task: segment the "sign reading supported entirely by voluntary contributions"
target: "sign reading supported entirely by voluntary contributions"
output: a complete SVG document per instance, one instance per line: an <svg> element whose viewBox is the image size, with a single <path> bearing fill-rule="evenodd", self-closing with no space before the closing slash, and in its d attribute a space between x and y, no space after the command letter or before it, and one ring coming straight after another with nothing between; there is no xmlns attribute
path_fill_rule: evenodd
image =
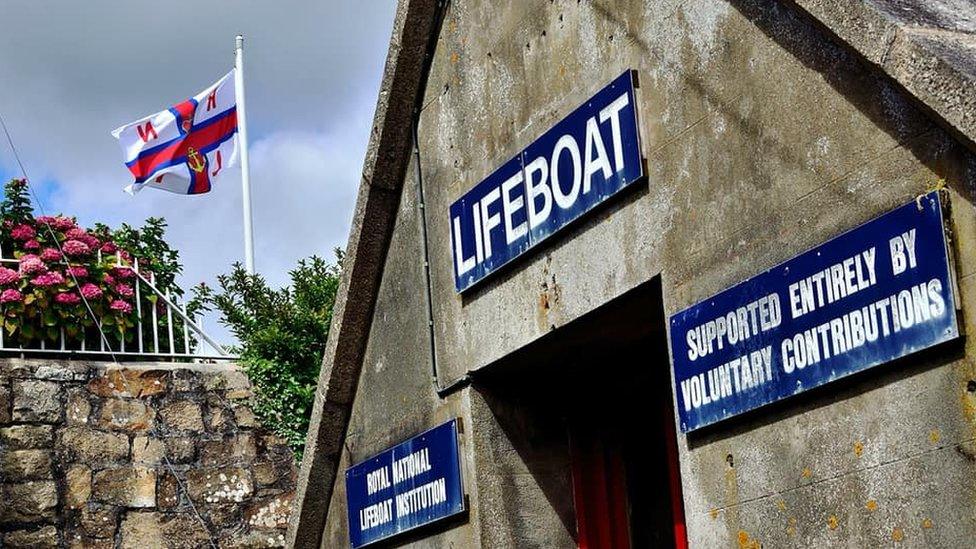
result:
<svg viewBox="0 0 976 549"><path fill-rule="evenodd" d="M346 473L348 520L351 547L357 548L465 511L459 459L457 420L452 420L406 441L348 469Z"/></svg>
<svg viewBox="0 0 976 549"><path fill-rule="evenodd" d="M450 229L456 288L459 293L470 287L643 177L644 171L640 148L633 72L627 70L450 206Z"/></svg>
<svg viewBox="0 0 976 549"><path fill-rule="evenodd" d="M953 285L939 193L934 191L670 317L670 326L677 404L682 432L688 432L957 337L958 331Z"/></svg>

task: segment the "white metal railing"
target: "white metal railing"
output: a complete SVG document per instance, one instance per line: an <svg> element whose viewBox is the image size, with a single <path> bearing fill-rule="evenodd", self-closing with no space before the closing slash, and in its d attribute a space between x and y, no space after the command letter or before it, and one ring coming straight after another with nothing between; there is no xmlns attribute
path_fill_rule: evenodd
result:
<svg viewBox="0 0 976 549"><path fill-rule="evenodd" d="M133 271L135 282L134 292L136 319L136 349L127 349L125 338L120 336L114 342L108 342L100 327L97 336L97 348L89 346L89 331L82 329L80 341L70 342L62 326L56 347L49 347L47 338L41 337L37 347L7 346L5 331L0 324L0 352L87 355L112 355L130 358L145 358L159 360L235 360L239 357L229 353L204 331L198 319L191 318L187 311L185 298L181 300L168 290L162 292L157 286L155 273L150 272L147 277L140 271L138 258L133 258L131 266L124 263L121 252L116 252L115 267ZM155 302L150 296L154 296L165 305L166 328L164 346L161 346L159 311ZM182 343L176 340L174 334L174 315L182 322ZM151 327L152 341L151 348L145 336L144 323L146 319ZM9 263L20 264L18 259L4 258L0 248L0 264ZM149 305L150 315L144 314L143 301ZM98 250L97 257L99 265L103 260L102 253ZM101 327L103 319L96 319L97 324ZM182 346L182 352L178 352L178 346Z"/></svg>

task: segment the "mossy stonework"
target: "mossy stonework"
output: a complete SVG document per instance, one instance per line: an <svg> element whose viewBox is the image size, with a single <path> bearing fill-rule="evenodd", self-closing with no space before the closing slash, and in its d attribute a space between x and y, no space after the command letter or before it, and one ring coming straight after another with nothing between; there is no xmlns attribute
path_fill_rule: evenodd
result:
<svg viewBox="0 0 976 549"><path fill-rule="evenodd" d="M4 547L140 547L209 547L212 539L219 547L281 547L294 493L295 465L288 445L258 424L248 405L252 387L236 364L117 364L84 361L0 359L0 544Z"/></svg>
<svg viewBox="0 0 976 549"><path fill-rule="evenodd" d="M579 432L648 447L675 442L673 485L667 485L670 460L624 454L625 469L664 478L651 493L674 493L690 547L967 546L976 538L976 302L976 157L971 123L976 117L970 17L954 26L935 16L892 16L888 7L899 2L857 0L847 3L759 0L576 1L526 2L401 2L357 211L289 533L296 547L348 547L345 469L455 416L462 421L461 460L468 511L464 518L400 537L400 544L421 547L576 547L584 535L578 482ZM671 315L936 188L944 188L950 207L946 221L959 293L961 338L686 436L653 417L661 400L673 401L665 319ZM648 182L605 205L462 294L455 291L449 205L627 68L637 71L639 123ZM425 251L429 252L432 330L428 328ZM629 491L632 512L642 493Z"/></svg>

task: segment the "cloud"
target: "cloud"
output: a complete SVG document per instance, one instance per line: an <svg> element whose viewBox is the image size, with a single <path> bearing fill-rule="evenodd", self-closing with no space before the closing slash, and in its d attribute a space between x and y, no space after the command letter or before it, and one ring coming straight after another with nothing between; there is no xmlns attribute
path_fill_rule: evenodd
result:
<svg viewBox="0 0 976 549"><path fill-rule="evenodd" d="M180 250L185 266L184 286L210 281L243 257L241 191L239 170L229 171L208 195L185 197L147 189L133 198L120 191L131 180L110 130L182 100L218 79L232 66L234 34L245 33L245 66L257 269L274 285L284 284L297 259L315 254L331 259L333 247L345 245L395 8L395 0L279 1L196 2L177 0L166 3L64 0L57 2L13 2L4 5L4 32L0 34L0 109L12 131L35 187L47 210L77 215L82 223L139 224L148 216L164 216L170 224L169 241ZM0 144L0 175L16 174L16 166L6 147ZM227 332L214 329L226 340Z"/></svg>

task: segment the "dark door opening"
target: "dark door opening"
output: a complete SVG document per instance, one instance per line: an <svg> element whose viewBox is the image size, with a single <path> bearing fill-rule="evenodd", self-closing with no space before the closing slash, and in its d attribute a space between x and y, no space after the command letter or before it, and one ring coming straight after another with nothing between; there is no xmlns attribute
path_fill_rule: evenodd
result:
<svg viewBox="0 0 976 549"><path fill-rule="evenodd" d="M655 280L634 290L565 327L560 328L476 378L476 386L486 399L507 439L499 443L512 448L535 475L555 514L561 516L579 549L632 549L670 547L687 548L680 484L665 325L659 283ZM509 468L499 465L500 476Z"/></svg>

